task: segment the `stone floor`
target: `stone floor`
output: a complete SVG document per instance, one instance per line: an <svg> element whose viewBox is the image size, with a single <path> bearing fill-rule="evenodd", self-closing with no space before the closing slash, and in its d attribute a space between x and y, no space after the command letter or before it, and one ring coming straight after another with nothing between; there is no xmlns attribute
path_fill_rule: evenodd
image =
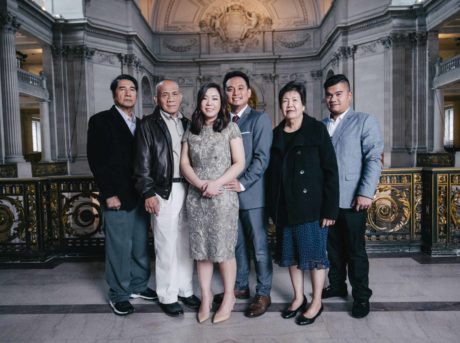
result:
<svg viewBox="0 0 460 343"><path fill-rule="evenodd" d="M246 319L243 314L245 302L239 301L230 320L215 325L208 321L200 326L196 321L195 314L188 309L182 319L170 318L163 314L157 305L141 300L132 301L137 311L133 314L125 317L114 316L106 302L106 287L102 262L66 262L49 269L0 269L0 342L48 342L70 343L79 342L91 343L112 342L163 342L167 343L192 342L226 343L243 342L255 343L262 342L460 342L460 260L456 258L432 258L416 255L411 257L371 257L371 287L375 293L372 299L370 315L363 319L354 319L349 315L352 299L325 300L323 313L313 325L302 327L295 325L294 320L285 320L280 317L280 312L291 298L291 287L287 269L275 267L272 294L273 304L264 316L254 319ZM214 292L221 292L221 286L217 271L213 281ZM310 299L310 284L307 278L307 294Z"/></svg>

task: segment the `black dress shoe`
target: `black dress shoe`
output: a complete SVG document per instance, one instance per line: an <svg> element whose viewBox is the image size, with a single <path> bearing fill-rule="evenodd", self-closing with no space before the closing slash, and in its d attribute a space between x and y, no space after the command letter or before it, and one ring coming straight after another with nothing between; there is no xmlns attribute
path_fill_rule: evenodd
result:
<svg viewBox="0 0 460 343"><path fill-rule="evenodd" d="M306 308L307 303L307 299L305 295L304 294L304 299L302 303L297 309L293 310L289 310L289 307L282 312L281 314L282 318L287 319L289 319L295 317L299 311L304 312Z"/></svg>
<svg viewBox="0 0 460 343"><path fill-rule="evenodd" d="M348 294L347 289L339 289L328 286L327 288L323 289L322 294L322 299L325 299L333 297L343 297L343 298L347 297Z"/></svg>
<svg viewBox="0 0 460 343"><path fill-rule="evenodd" d="M321 307L317 314L312 318L308 318L301 314L297 317L295 321L297 325L306 325L313 324L318 317L319 317L323 310L323 305L321 305Z"/></svg>
<svg viewBox="0 0 460 343"><path fill-rule="evenodd" d="M178 302L174 302L174 303L167 304L159 303L160 307L164 312L166 315L174 317L179 317L177 316L183 315L184 312L182 307L181 306Z"/></svg>
<svg viewBox="0 0 460 343"><path fill-rule="evenodd" d="M188 297L182 297L180 296L178 297L181 302L188 307L192 309L197 309L200 307L201 303L200 299L194 295L192 295Z"/></svg>
<svg viewBox="0 0 460 343"><path fill-rule="evenodd" d="M367 316L369 314L370 310L370 306L369 301L360 302L356 301L354 301L352 309L352 316L355 318L363 318Z"/></svg>
<svg viewBox="0 0 460 343"><path fill-rule="evenodd" d="M148 288L142 292L138 293L132 293L129 297L133 299L138 298L146 299L144 300L158 301L158 296L156 292L150 288Z"/></svg>

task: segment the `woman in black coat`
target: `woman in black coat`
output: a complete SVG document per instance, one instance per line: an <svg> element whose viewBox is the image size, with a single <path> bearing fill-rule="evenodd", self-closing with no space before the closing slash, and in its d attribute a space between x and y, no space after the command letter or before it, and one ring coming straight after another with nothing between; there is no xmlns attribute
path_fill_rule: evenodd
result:
<svg viewBox="0 0 460 343"><path fill-rule="evenodd" d="M283 267L288 267L294 291L294 299L288 308L281 313L283 318L293 318L300 310L300 314L296 319L296 324L305 325L313 323L323 310L321 295L329 263L326 252L328 226L333 225L338 214L339 194L338 167L334 150L325 125L305 113L306 95L305 87L302 83L291 81L280 90L279 103L284 119L274 130L273 142L271 150L270 161L266 176L267 186L267 203L269 214L276 225L277 239L277 263ZM312 284L313 297L307 309L307 299L304 293L304 270L309 270Z"/></svg>

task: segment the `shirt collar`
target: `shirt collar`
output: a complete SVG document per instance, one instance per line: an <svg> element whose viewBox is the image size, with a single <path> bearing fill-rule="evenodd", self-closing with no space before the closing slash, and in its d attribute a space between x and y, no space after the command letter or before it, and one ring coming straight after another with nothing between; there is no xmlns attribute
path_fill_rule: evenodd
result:
<svg viewBox="0 0 460 343"><path fill-rule="evenodd" d="M115 106L117 110L126 122L131 122L136 123L136 117L134 113L132 113L131 117L129 116L122 110L116 105Z"/></svg>
<svg viewBox="0 0 460 343"><path fill-rule="evenodd" d="M239 117L240 119L241 117L244 112L248 107L248 103L244 108L237 113L236 114L232 113L231 114L232 119L234 115L235 117L235 115Z"/></svg>
<svg viewBox="0 0 460 343"><path fill-rule="evenodd" d="M166 119L170 120L171 119L182 119L183 117L182 113L180 112L177 113L177 117L175 118L170 114L166 112L161 109L160 108L160 112L163 118Z"/></svg>
<svg viewBox="0 0 460 343"><path fill-rule="evenodd" d="M332 112L330 115L329 120L333 122L339 122L349 113L351 108L349 107L346 111L338 116L336 120L335 121L332 117Z"/></svg>

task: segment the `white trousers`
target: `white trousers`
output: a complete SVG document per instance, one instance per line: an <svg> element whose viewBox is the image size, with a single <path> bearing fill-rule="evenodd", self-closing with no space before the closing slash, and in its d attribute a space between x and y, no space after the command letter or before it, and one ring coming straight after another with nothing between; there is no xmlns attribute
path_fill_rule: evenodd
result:
<svg viewBox="0 0 460 343"><path fill-rule="evenodd" d="M155 262L156 284L156 290L160 303L167 304L177 302L178 296L187 297L193 295L193 261L190 257L189 231L184 218L183 212L186 193L186 185L182 183L173 183L170 198L166 200L158 196L160 204L160 211L158 216L151 215L155 247L156 260Z"/></svg>

